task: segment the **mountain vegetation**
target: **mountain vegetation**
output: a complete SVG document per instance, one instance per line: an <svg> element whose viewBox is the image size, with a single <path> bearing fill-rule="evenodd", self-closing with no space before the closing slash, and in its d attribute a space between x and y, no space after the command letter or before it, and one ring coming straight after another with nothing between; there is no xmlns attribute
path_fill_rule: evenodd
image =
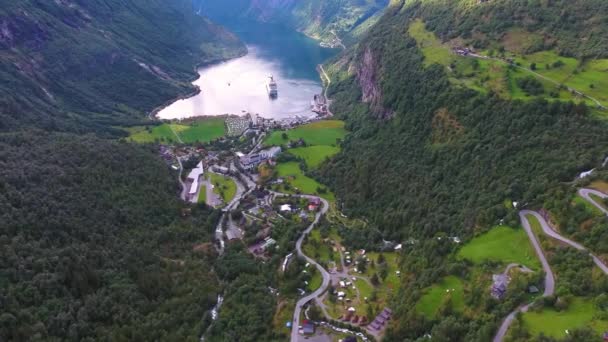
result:
<svg viewBox="0 0 608 342"><path fill-rule="evenodd" d="M208 311L213 305L220 290L219 280L211 268L216 253L210 242L219 213L201 206L192 208L190 215L182 217L183 204L178 201L176 183L165 164L150 152L148 147L100 139L93 136L80 136L33 131L0 135L0 214L2 247L0 251L0 302L3 308L0 314L0 341L61 340L93 341L98 340L166 340L197 341L210 318Z"/></svg>
<svg viewBox="0 0 608 342"><path fill-rule="evenodd" d="M221 22L237 18L278 23L302 32L309 36L328 42L333 41L337 36L351 43L355 42L357 38L361 36L378 20L389 1L385 0L310 0L306 1L286 0L271 1L249 0L207 1L195 0L195 7L199 8L199 12Z"/></svg>
<svg viewBox="0 0 608 342"><path fill-rule="evenodd" d="M117 0L101 1L66 0L58 1L25 0L21 1L3 1L0 10L0 71L3 82L0 86L0 130L8 130L27 125L53 130L85 131L106 130L111 126L142 120L146 113L172 99L196 91L189 82L195 77L194 66L242 54L246 49L234 35L193 12L192 5L188 0L170 1Z"/></svg>
<svg viewBox="0 0 608 342"><path fill-rule="evenodd" d="M352 232L359 237L351 242L360 248L381 248L383 240L413 241L402 259L404 279L393 303L397 319L389 329L386 341L413 340L428 333L437 341L491 341L500 321L524 299L519 291L504 301L483 300L487 286L476 267L455 257L457 248L441 237L456 236L465 240L500 223L518 227L517 209L510 204L516 202L531 207L541 207L551 192L574 179L582 171L600 167L608 151L608 123L602 118L603 111L597 112L582 101L563 99L557 101L535 96L509 97L454 81L454 66L443 61L455 53L446 48L447 55L430 54L430 48L445 53L438 45L420 45L420 36L413 37L411 27L422 21L429 32L452 46L472 46L481 51L505 51L511 48L509 37L517 32L523 37L542 37L540 45L529 45L522 54L548 50L583 61L606 57L605 26L606 11L597 11L605 5L602 1L395 1L383 17L357 45L328 65L333 80L329 96L334 99L332 111L344 119L350 133L341 144L342 151L317 173L318 179L334 191L340 208L350 217L367 218L370 227ZM439 315L422 317L415 307L426 290L447 276L456 276L467 281L466 308L459 312L449 303L441 306ZM560 256L557 250L551 261L563 276L563 296L585 293L574 290L579 282L565 275L577 268L575 260ZM543 92L543 85L535 78L523 78L519 86L532 95ZM600 286L586 292L591 297L601 294ZM514 340L535 340L530 334ZM581 27L586 20L599 24ZM525 288L526 279L516 285Z"/></svg>

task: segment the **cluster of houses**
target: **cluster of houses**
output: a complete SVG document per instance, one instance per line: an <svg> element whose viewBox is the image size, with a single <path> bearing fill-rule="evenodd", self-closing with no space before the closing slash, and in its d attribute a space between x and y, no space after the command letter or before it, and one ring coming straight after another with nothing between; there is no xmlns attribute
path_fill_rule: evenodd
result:
<svg viewBox="0 0 608 342"><path fill-rule="evenodd" d="M255 168L264 162L275 159L282 151L281 147L276 146L265 150L263 150L255 154L249 155L245 155L239 152L236 154L239 158L239 162L242 168L246 170L251 170Z"/></svg>
<svg viewBox="0 0 608 342"><path fill-rule="evenodd" d="M226 118L225 122L227 134L229 136L237 137L241 135L252 126L252 118L250 114L242 116L231 116Z"/></svg>
<svg viewBox="0 0 608 342"><path fill-rule="evenodd" d="M354 307L349 307L345 313L344 313L340 319L341 320L345 322L349 322L352 324L362 325L367 325L368 323L368 318L365 316L359 316L355 314L356 311Z"/></svg>
<svg viewBox="0 0 608 342"><path fill-rule="evenodd" d="M454 49L453 47L453 52L459 55L464 57L469 56L474 51L467 47L455 47Z"/></svg>
<svg viewBox="0 0 608 342"><path fill-rule="evenodd" d="M381 330L385 327L387 322L391 319L392 315L392 311L388 308L385 308L372 322L369 326L369 329L372 329L377 331Z"/></svg>

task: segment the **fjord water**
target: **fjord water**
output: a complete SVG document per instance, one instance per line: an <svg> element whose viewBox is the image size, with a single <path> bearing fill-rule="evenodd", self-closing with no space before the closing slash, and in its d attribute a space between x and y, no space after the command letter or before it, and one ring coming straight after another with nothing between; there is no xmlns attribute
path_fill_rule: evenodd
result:
<svg viewBox="0 0 608 342"><path fill-rule="evenodd" d="M280 26L247 21L235 23L222 23L239 36L248 48L248 55L224 62L203 67L198 70L200 78L193 83L202 89L199 94L187 99L179 100L160 111L157 116L162 119L177 119L195 116L250 113L277 119L289 117L314 115L311 111L311 102L315 94L321 93L322 87L319 75L316 69L318 65L335 54L338 50L321 48L318 42L299 33ZM278 83L279 96L275 99L269 98L266 88L266 82L271 74Z"/></svg>

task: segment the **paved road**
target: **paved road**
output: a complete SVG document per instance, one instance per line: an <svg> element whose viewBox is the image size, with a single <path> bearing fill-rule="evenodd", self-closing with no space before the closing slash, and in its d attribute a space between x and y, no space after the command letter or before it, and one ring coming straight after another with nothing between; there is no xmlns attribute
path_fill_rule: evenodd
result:
<svg viewBox="0 0 608 342"><path fill-rule="evenodd" d="M322 64L320 64L319 67L322 73L326 79L327 81L327 83L324 90L324 96L327 103L327 113L329 116L333 116L333 114L330 109L330 105L331 105L330 101L327 95L328 89L331 84L331 80L327 73L325 71Z"/></svg>
<svg viewBox="0 0 608 342"><path fill-rule="evenodd" d="M568 91L573 92L589 99L595 103L599 108L603 109L607 109L601 102L587 94L577 90L573 88L562 84L554 80L543 75L528 68L524 67L520 65L510 63L502 59L488 56L471 53L468 56L476 58L493 60L515 67L533 74L537 77L545 80L559 87L564 86Z"/></svg>
<svg viewBox="0 0 608 342"><path fill-rule="evenodd" d="M595 200L589 195L594 195L603 199L608 198L608 195L596 190L583 188L578 191L578 194L586 200L596 207L605 214L608 215L608 211L605 206L602 205Z"/></svg>
<svg viewBox="0 0 608 342"><path fill-rule="evenodd" d="M178 156L177 159L179 165L178 182L179 182L182 189L181 191L180 198L184 201L186 201L187 197L187 193L188 191L186 186L182 179L183 167L181 159Z"/></svg>
<svg viewBox="0 0 608 342"><path fill-rule="evenodd" d="M540 246L536 238L531 230L530 224L525 215L532 215L538 220L542 229L543 233L550 237L581 251L588 251L584 246L565 237L556 232L539 213L528 210L524 210L520 212L520 218L528 236L534 247L538 256L541 261L546 276L545 281L545 291L542 297L551 296L554 292L555 282L553 274ZM518 312L527 312L532 303L531 303L518 308L507 316L502 323L493 341L498 342L502 341L508 329ZM592 199L589 195L593 194L606 199L608 195L595 190L589 189L582 189L578 191L581 196L599 208L608 215L608 211ZM589 253L596 265L608 276L608 267L598 257L591 253Z"/></svg>
<svg viewBox="0 0 608 342"><path fill-rule="evenodd" d="M557 240L570 246L578 250L583 251L587 251L589 250L582 245L561 235L557 232L543 219L541 215L535 212L531 212L538 218L541 223L541 226L544 233L552 238ZM597 257L589 251L589 254L592 258L595 264L608 276L608 266Z"/></svg>
<svg viewBox="0 0 608 342"><path fill-rule="evenodd" d="M330 274L318 263L313 259L305 255L302 251L302 245L305 238L314 228L318 223L321 217L326 214L329 208L329 203L324 199L315 196L307 195L291 195L275 192L270 192L275 196L281 197L286 196L292 196L310 199L320 199L323 205L320 211L316 215L314 220L302 234L296 243L296 247L297 255L303 258L312 265L314 265L321 274L323 279L320 287L310 294L297 301L294 313L293 324L291 336L291 342L298 342L300 338L299 329L301 312L304 305L313 299L321 295L327 288L330 282Z"/></svg>
<svg viewBox="0 0 608 342"><path fill-rule="evenodd" d="M539 259L540 259L545 275L545 287L543 297L545 297L553 295L555 288L555 280L554 275L541 247L537 239L532 230L526 215L532 215L536 217L542 225L544 224L548 226L545 220L538 213L528 210L524 210L519 213L520 219L529 239L533 246ZM503 321L492 342L502 342L510 326L519 312L527 312L532 303L530 303L519 307L509 314Z"/></svg>

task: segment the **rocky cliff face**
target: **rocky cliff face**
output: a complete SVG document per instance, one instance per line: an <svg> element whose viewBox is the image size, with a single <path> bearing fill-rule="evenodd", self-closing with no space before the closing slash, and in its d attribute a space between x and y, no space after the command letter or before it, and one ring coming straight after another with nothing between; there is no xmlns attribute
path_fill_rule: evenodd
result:
<svg viewBox="0 0 608 342"><path fill-rule="evenodd" d="M379 64L378 62L379 56L375 55L371 48L367 45L364 49L359 61L355 66L358 83L361 90L362 96L361 100L365 103L368 103L373 114L383 119L387 119L392 116L392 112L389 110L383 107L382 102L383 100L381 87L379 82L380 78Z"/></svg>

